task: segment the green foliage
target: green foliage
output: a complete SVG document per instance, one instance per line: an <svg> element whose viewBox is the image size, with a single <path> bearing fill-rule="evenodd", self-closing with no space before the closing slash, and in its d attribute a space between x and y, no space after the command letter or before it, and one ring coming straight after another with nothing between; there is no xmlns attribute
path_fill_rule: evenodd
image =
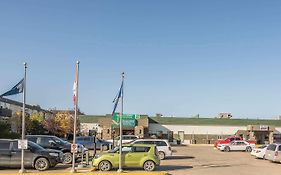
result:
<svg viewBox="0 0 281 175"><path fill-rule="evenodd" d="M20 134L11 132L11 128L9 123L5 121L0 121L0 138L5 138L16 139L20 137Z"/></svg>
<svg viewBox="0 0 281 175"><path fill-rule="evenodd" d="M66 112L58 112L58 113L52 116L48 117L43 121L43 125L45 129L49 131L49 132L58 136L62 136L65 137L73 133L74 119L72 115L70 113ZM80 128L80 123L78 118L77 123L77 128L76 132L78 133Z"/></svg>

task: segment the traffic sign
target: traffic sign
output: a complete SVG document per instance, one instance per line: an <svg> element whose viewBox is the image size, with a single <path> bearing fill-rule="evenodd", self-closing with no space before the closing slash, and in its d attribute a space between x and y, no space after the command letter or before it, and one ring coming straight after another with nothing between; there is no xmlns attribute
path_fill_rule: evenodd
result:
<svg viewBox="0 0 281 175"><path fill-rule="evenodd" d="M78 145L76 144L71 144L71 153L77 153L78 151Z"/></svg>
<svg viewBox="0 0 281 175"><path fill-rule="evenodd" d="M21 149L28 149L28 141L26 140L18 140L18 148Z"/></svg>
<svg viewBox="0 0 281 175"><path fill-rule="evenodd" d="M127 126L132 127L136 126L136 119L139 119L140 117L140 115L134 114L123 114L122 117L122 126ZM119 122L120 120L119 116L121 115L117 114L114 114L112 118L112 125L115 126L119 126Z"/></svg>

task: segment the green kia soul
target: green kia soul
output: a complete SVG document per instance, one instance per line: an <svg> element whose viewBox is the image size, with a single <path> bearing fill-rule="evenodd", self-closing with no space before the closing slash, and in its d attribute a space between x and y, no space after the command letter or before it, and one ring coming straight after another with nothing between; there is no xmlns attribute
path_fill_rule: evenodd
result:
<svg viewBox="0 0 281 175"><path fill-rule="evenodd" d="M156 167L160 165L160 160L158 156L158 152L156 147L155 145L139 144L123 144L122 147L122 162L123 160L122 166L125 167L142 167L146 171L153 171ZM119 165L119 147L115 147L114 149L102 154L98 155L96 155L92 161L93 167L95 167L102 171L107 171L111 170L111 168L120 166Z"/></svg>

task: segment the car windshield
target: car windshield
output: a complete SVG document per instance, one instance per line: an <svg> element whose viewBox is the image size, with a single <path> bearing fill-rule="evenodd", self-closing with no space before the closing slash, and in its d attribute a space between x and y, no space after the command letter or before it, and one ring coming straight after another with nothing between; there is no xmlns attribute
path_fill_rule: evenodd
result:
<svg viewBox="0 0 281 175"><path fill-rule="evenodd" d="M116 153L119 149L119 147L115 147L114 149L108 151L108 153Z"/></svg>
<svg viewBox="0 0 281 175"><path fill-rule="evenodd" d="M29 147L33 150L44 150L44 148L37 144L33 142L29 141L28 144Z"/></svg>
<svg viewBox="0 0 281 175"><path fill-rule="evenodd" d="M62 138L55 137L52 139L58 144L66 143L68 142L61 139Z"/></svg>

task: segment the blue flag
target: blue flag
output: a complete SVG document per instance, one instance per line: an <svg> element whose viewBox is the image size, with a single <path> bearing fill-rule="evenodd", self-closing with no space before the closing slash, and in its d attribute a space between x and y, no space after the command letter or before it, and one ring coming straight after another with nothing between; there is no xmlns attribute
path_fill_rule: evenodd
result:
<svg viewBox="0 0 281 175"><path fill-rule="evenodd" d="M114 99L113 102L114 104L115 102L113 110L112 115L113 116L118 105L119 100L122 95L123 97L123 80L122 83L118 93Z"/></svg>
<svg viewBox="0 0 281 175"><path fill-rule="evenodd" d="M23 92L24 84L24 79L23 79L10 90L1 95L0 96L0 97L13 95L18 94Z"/></svg>

